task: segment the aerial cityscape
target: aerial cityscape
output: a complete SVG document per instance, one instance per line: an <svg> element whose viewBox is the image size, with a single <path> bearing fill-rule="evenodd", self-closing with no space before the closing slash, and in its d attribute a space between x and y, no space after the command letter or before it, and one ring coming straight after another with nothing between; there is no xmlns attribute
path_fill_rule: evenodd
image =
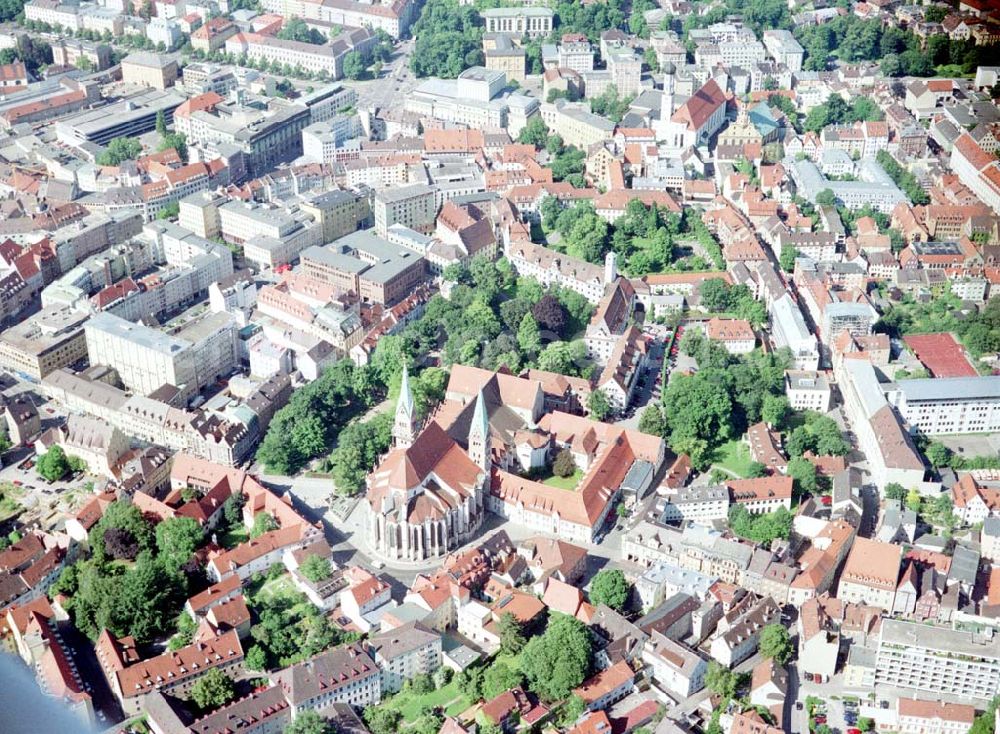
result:
<svg viewBox="0 0 1000 734"><path fill-rule="evenodd" d="M0 733L19 734L1000 734L1000 0L0 0Z"/></svg>

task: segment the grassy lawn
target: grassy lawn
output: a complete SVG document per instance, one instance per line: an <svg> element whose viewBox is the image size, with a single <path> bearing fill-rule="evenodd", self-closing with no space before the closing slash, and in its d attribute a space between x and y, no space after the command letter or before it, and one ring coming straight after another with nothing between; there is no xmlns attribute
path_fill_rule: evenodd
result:
<svg viewBox="0 0 1000 734"><path fill-rule="evenodd" d="M575 490L581 479L584 473L578 467L570 477L562 477L553 475L541 481L545 485L567 490Z"/></svg>
<svg viewBox="0 0 1000 734"><path fill-rule="evenodd" d="M258 602L274 600L279 598L284 597L298 601L300 592L295 587L290 578L286 573L276 578L264 582L264 583L254 596Z"/></svg>
<svg viewBox="0 0 1000 734"><path fill-rule="evenodd" d="M240 524L227 530L218 535L218 541L221 546L227 549L231 549L243 542L249 540L249 531L244 525Z"/></svg>
<svg viewBox="0 0 1000 734"><path fill-rule="evenodd" d="M448 715L454 715L463 711L473 703L459 691L456 679L446 686L425 695L417 695L407 692L401 692L392 697L385 705L389 706L400 712L407 723L412 723L418 719L426 712L436 707L444 706Z"/></svg>
<svg viewBox="0 0 1000 734"><path fill-rule="evenodd" d="M749 449L741 439L735 439L724 444L717 449L713 465L739 477L744 478L749 475L752 462L749 453Z"/></svg>

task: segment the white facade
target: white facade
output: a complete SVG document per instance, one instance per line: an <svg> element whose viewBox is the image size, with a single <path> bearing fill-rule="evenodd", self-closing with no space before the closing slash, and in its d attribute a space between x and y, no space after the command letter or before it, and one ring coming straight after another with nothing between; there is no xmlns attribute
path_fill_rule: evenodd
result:
<svg viewBox="0 0 1000 734"><path fill-rule="evenodd" d="M978 433L990 433L1000 431L1000 377L996 376L910 379L897 381L898 391L889 395L905 420L916 430L927 435Z"/></svg>
<svg viewBox="0 0 1000 734"><path fill-rule="evenodd" d="M939 695L957 696L987 702L1000 692L1000 648L992 628L979 634L885 618L882 622L876 665L876 680L878 684Z"/></svg>
<svg viewBox="0 0 1000 734"><path fill-rule="evenodd" d="M810 410L822 413L826 413L830 409L832 400L832 392L829 382L823 374L815 371L787 371L785 375L785 392L792 410Z"/></svg>

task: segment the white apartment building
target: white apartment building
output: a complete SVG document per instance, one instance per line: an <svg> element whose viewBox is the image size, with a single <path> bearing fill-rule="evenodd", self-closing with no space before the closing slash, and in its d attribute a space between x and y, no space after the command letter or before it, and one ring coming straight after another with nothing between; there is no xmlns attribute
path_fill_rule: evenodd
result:
<svg viewBox="0 0 1000 734"><path fill-rule="evenodd" d="M295 715L307 710L316 710L338 703L348 704L359 708L376 705L381 702L381 676L379 668L360 643L351 643L328 650L310 659L276 672L272 677L272 682L289 692L286 697Z"/></svg>
<svg viewBox="0 0 1000 734"><path fill-rule="evenodd" d="M588 41L574 41L558 45L558 67L567 68L580 73L592 71L594 67L594 53Z"/></svg>
<svg viewBox="0 0 1000 734"><path fill-rule="evenodd" d="M24 14L26 20L38 23L46 23L52 26L60 26L73 32L83 29L79 13L79 6L59 3L55 0L33 0L24 5Z"/></svg>
<svg viewBox="0 0 1000 734"><path fill-rule="evenodd" d="M435 190L430 186L422 184L413 185L381 190L375 196L373 207L376 233L382 237L387 237L389 228L396 223L423 234L431 234L435 228L437 212Z"/></svg>
<svg viewBox="0 0 1000 734"><path fill-rule="evenodd" d="M147 395L165 385L181 386L189 397L205 385L230 372L237 362L235 322L228 313L212 313L184 328L174 336L103 312L94 315L84 327L90 364L109 366L115 368L126 387L138 395Z"/></svg>
<svg viewBox="0 0 1000 734"><path fill-rule="evenodd" d="M876 661L876 683L908 690L973 699L982 703L987 702L1000 692L1000 646L991 627L979 633L932 626L883 617Z"/></svg>
<svg viewBox="0 0 1000 734"><path fill-rule="evenodd" d="M776 62L785 64L791 72L801 72L804 55L804 50L789 30L780 30L764 30L763 35L763 44L769 54Z"/></svg>
<svg viewBox="0 0 1000 734"><path fill-rule="evenodd" d="M963 133L954 144L951 159L952 168L962 183L976 194L986 205L991 207L995 212L1000 213L1000 166L994 156L987 154L968 133Z"/></svg>
<svg viewBox="0 0 1000 734"><path fill-rule="evenodd" d="M666 522L688 521L709 524L713 521L725 519L728 515L730 500L728 487L720 485L696 486L682 488L664 498L662 520Z"/></svg>
<svg viewBox="0 0 1000 734"><path fill-rule="evenodd" d="M832 401L832 392L830 384L825 374L815 371L789 370L785 372L785 392L792 410L809 410L824 413L830 409Z"/></svg>
<svg viewBox="0 0 1000 734"><path fill-rule="evenodd" d="M253 202L245 202L233 199L218 207L218 214L221 233L226 241L239 244L255 237L268 237L279 239L289 236L302 227L302 222L282 209Z"/></svg>
<svg viewBox="0 0 1000 734"><path fill-rule="evenodd" d="M769 308L772 338L776 348L788 347L792 352L795 369L815 371L819 365L819 351L817 338L807 327L801 310L787 293L771 303Z"/></svg>
<svg viewBox="0 0 1000 734"><path fill-rule="evenodd" d="M349 140L361 136L363 132L360 120L356 114L350 115L336 115L324 121L311 124L302 131L303 147L303 155L318 162L327 163L334 163L338 158L337 151Z"/></svg>
<svg viewBox="0 0 1000 734"><path fill-rule="evenodd" d="M369 651L382 672L382 691L391 693L398 692L406 681L417 675L431 675L441 666L442 648L441 636L418 622L411 622L369 638L366 644Z"/></svg>
<svg viewBox="0 0 1000 734"><path fill-rule="evenodd" d="M679 700L686 699L704 688L704 680L709 663L696 652L684 645L669 638L654 630L642 651L642 660L649 668L653 681L666 692Z"/></svg>
<svg viewBox="0 0 1000 734"><path fill-rule="evenodd" d="M890 399L913 429L927 435L978 433L990 433L1000 431L1000 376L906 379L897 382L898 391L890 392Z"/></svg>
<svg viewBox="0 0 1000 734"><path fill-rule="evenodd" d="M539 281L543 286L556 285L567 288L583 296L592 304L598 303L603 296L607 287L617 276L617 272L609 272L607 268L559 253L540 245L526 241L510 242L505 249L505 256L519 275L533 278Z"/></svg>
<svg viewBox="0 0 1000 734"><path fill-rule="evenodd" d="M338 58L333 46L329 44L314 44L249 33L239 33L226 40L225 48L227 53L236 54L245 54L249 60L264 60L270 63L286 64L292 67L299 66L310 73L325 73L334 78L338 77Z"/></svg>

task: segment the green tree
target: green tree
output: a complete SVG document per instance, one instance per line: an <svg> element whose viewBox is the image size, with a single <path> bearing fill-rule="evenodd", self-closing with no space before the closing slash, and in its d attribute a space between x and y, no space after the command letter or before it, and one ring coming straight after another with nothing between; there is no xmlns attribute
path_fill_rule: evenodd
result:
<svg viewBox="0 0 1000 734"><path fill-rule="evenodd" d="M760 651L764 658L773 659L779 664L783 666L791 659L793 652L793 644L786 626L776 623L765 625L761 631L759 645Z"/></svg>
<svg viewBox="0 0 1000 734"><path fill-rule="evenodd" d="M552 466L552 471L556 476L563 477L571 477L575 472L577 467L572 452L568 449L562 449L557 454Z"/></svg>
<svg viewBox="0 0 1000 734"><path fill-rule="evenodd" d="M898 500L901 501L905 499L906 495L906 491L904 487L898 483L892 482L886 485L883 493L886 499Z"/></svg>
<svg viewBox="0 0 1000 734"><path fill-rule="evenodd" d="M399 726L402 720L402 716L400 712L392 708L385 706L369 706L364 708L363 717L365 723L372 734L395 734L399 731Z"/></svg>
<svg viewBox="0 0 1000 734"><path fill-rule="evenodd" d="M790 412L790 405L787 397L783 395L767 395L764 399L762 407L761 416L762 420L774 429L780 429Z"/></svg>
<svg viewBox="0 0 1000 734"><path fill-rule="evenodd" d="M932 466L936 468L946 467L950 465L952 457L952 452L942 443L936 441L929 443L925 451L925 456Z"/></svg>
<svg viewBox="0 0 1000 734"><path fill-rule="evenodd" d="M197 521L189 517L174 517L161 521L156 527L155 534L157 548L162 559L175 567L179 567L188 561L204 539L204 531Z"/></svg>
<svg viewBox="0 0 1000 734"><path fill-rule="evenodd" d="M535 319L530 313L526 313L523 318L519 326L517 336L518 344L525 355L532 356L536 355L541 349L541 337L539 327Z"/></svg>
<svg viewBox="0 0 1000 734"><path fill-rule="evenodd" d="M517 655L523 648L526 642L523 626L517 618L510 611L502 614L498 624L498 628L500 639L500 650L503 655Z"/></svg>
<svg viewBox="0 0 1000 734"><path fill-rule="evenodd" d="M38 459L36 463L36 472L49 482L57 481L70 472L70 466L64 451L59 445L53 445L43 454Z"/></svg>
<svg viewBox="0 0 1000 734"><path fill-rule="evenodd" d="M498 660L488 667L483 675L482 692L483 698L487 700L494 698L504 692L523 685L524 677L520 671Z"/></svg>
<svg viewBox="0 0 1000 734"><path fill-rule="evenodd" d="M793 479L795 487L798 493L803 494L811 494L816 492L817 488L817 473L815 465L805 458L800 456L789 459L787 470L787 475Z"/></svg>
<svg viewBox="0 0 1000 734"><path fill-rule="evenodd" d="M662 437L666 434L667 424L661 408L656 404L650 404L645 408L640 417L639 428L641 432Z"/></svg>
<svg viewBox="0 0 1000 734"><path fill-rule="evenodd" d="M126 137L119 137L111 140L103 151L97 156L96 161L98 165L107 166L116 166L125 161L137 158L142 152L142 146L138 139Z"/></svg>
<svg viewBox="0 0 1000 734"><path fill-rule="evenodd" d="M919 513L922 507L922 497L916 488L911 488L907 494L905 502L907 508L914 512Z"/></svg>
<svg viewBox="0 0 1000 734"><path fill-rule="evenodd" d="M262 647L258 645L253 645L248 651L245 657L245 666L248 670L255 671L265 671L267 668L267 657L266 653Z"/></svg>
<svg viewBox="0 0 1000 734"><path fill-rule="evenodd" d="M585 680L591 669L593 642L588 628L576 618L556 612L551 615L545 633L529 640L521 655L521 666L531 689L548 702L566 699L573 689Z"/></svg>
<svg viewBox="0 0 1000 734"><path fill-rule="evenodd" d="M873 731L875 727L874 719L867 717L861 717L857 719L857 727L860 731L864 732Z"/></svg>
<svg viewBox="0 0 1000 734"><path fill-rule="evenodd" d="M579 719L587 709L586 702L577 694L573 694L563 705L560 720L562 726L567 729L571 728Z"/></svg>
<svg viewBox="0 0 1000 734"><path fill-rule="evenodd" d="M800 256L798 249L790 245L782 245L779 260L779 264L783 271L790 273L793 272L796 258Z"/></svg>
<svg viewBox="0 0 1000 734"><path fill-rule="evenodd" d="M250 538L256 538L279 527L273 515L265 511L266 512L259 512L254 518L253 524L250 533Z"/></svg>
<svg viewBox="0 0 1000 734"><path fill-rule="evenodd" d="M283 734L336 734L336 729L329 721L313 710L306 709L296 714L295 719L284 728Z"/></svg>
<svg viewBox="0 0 1000 734"><path fill-rule="evenodd" d="M815 199L815 203L818 205L836 205L836 197L833 191L829 188L825 188L816 194Z"/></svg>
<svg viewBox="0 0 1000 734"><path fill-rule="evenodd" d="M994 696L983 713L976 717L969 731L969 734L995 734L996 720L996 712L1000 704L1000 696Z"/></svg>
<svg viewBox="0 0 1000 734"><path fill-rule="evenodd" d="M295 41L317 45L325 44L326 40L321 32L308 26L305 21L299 18L293 18L290 20L286 20L282 27L277 34L278 39Z"/></svg>
<svg viewBox="0 0 1000 734"><path fill-rule="evenodd" d="M733 437L733 401L717 370L703 369L693 375L682 375L670 380L663 397L664 412L670 431L668 441L676 453L688 453L694 466L702 470L710 463L713 449Z"/></svg>
<svg viewBox="0 0 1000 734"><path fill-rule="evenodd" d="M736 673L721 665L716 660L710 660L705 677L705 685L711 691L725 698L732 698L735 694L738 681L738 677Z"/></svg>
<svg viewBox="0 0 1000 734"><path fill-rule="evenodd" d="M622 571L618 569L602 569L595 576L591 582L589 594L591 601L596 605L604 604L617 611L622 611L628 600L630 587Z"/></svg>
<svg viewBox="0 0 1000 734"><path fill-rule="evenodd" d="M611 405L604 391L599 389L594 389L590 394L587 401L587 406L589 414L594 420L603 421L607 419L612 413Z"/></svg>
<svg viewBox="0 0 1000 734"><path fill-rule="evenodd" d="M167 135L168 131L164 112L161 110L157 112L155 125L156 133L162 137Z"/></svg>
<svg viewBox="0 0 1000 734"><path fill-rule="evenodd" d="M191 697L201 710L210 710L218 708L232 700L235 696L235 690L232 680L228 677L218 668L212 668L193 684L191 691Z"/></svg>
<svg viewBox="0 0 1000 734"><path fill-rule="evenodd" d="M549 133L548 127L539 115L531 118L521 130L518 136L518 142L524 144L529 144L539 148L543 148L547 141Z"/></svg>
<svg viewBox="0 0 1000 734"><path fill-rule="evenodd" d="M349 425L340 433L337 447L331 455L330 460L335 485L338 493L348 495L355 494L364 488L366 479L378 459L389 449L392 439L392 414L384 413L364 422L356 422Z"/></svg>
<svg viewBox="0 0 1000 734"><path fill-rule="evenodd" d="M345 55L343 63L343 74L348 78L354 80L359 80L366 74L366 65L364 59L360 53L356 51L352 51Z"/></svg>
<svg viewBox="0 0 1000 734"><path fill-rule="evenodd" d="M330 577L332 573L332 567L329 559L323 556L316 554L312 554L306 558L300 566L299 570L304 577L313 583L317 583Z"/></svg>

